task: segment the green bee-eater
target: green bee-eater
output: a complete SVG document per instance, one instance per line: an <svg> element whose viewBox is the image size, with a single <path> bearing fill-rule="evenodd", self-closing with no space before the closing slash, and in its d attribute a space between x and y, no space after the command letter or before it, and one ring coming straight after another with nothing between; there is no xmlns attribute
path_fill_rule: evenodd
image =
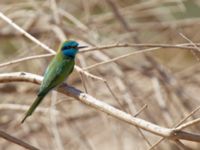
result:
<svg viewBox="0 0 200 150"><path fill-rule="evenodd" d="M79 45L77 42L73 41L66 41L62 43L57 53L52 60L46 70L44 76L43 80L41 84L39 92L36 99L27 112L21 123L23 123L26 119L28 117L33 113L36 108L41 102L45 96L46 96L49 91L63 83L66 78L70 75L73 70L75 63L75 57L77 53L80 48L84 48L86 46L77 46Z"/></svg>

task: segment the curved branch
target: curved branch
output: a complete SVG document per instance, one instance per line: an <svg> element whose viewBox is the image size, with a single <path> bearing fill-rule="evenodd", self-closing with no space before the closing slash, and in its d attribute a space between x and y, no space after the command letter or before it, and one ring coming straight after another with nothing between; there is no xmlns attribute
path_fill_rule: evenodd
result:
<svg viewBox="0 0 200 150"><path fill-rule="evenodd" d="M144 120L139 118L134 117L118 109L117 109L110 105L106 104L103 100L99 100L95 98L90 95L83 92L73 87L69 86L66 84L62 84L57 90L59 92L69 96L73 97L77 100L85 104L98 110L108 114L116 118L132 125L138 127L154 134L160 136L173 140L182 139L193 141L200 142L200 134L191 133L180 130L178 130L174 128L168 128L162 127ZM29 73L21 72L17 72L13 73L8 73L0 74L0 83L13 82L29 82L37 84L40 84L43 78L41 76Z"/></svg>

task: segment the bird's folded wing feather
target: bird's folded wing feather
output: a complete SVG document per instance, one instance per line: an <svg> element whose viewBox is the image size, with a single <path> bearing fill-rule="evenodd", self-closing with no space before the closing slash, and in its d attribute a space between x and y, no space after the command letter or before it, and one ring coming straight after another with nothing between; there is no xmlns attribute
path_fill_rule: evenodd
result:
<svg viewBox="0 0 200 150"><path fill-rule="evenodd" d="M64 76L65 73L63 72L68 72L68 76L70 74L73 69L70 64L69 62L69 66L70 67L66 67L67 60L59 62L58 61L55 57L49 65L44 75L44 78L40 88L40 92L53 89L53 88L57 86L63 82L67 76Z"/></svg>

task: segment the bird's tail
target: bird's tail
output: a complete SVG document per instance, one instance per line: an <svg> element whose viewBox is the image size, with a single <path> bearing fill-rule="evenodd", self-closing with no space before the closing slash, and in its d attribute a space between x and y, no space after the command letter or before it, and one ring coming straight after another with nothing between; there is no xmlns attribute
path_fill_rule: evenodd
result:
<svg viewBox="0 0 200 150"><path fill-rule="evenodd" d="M22 119L21 123L23 123L26 119L28 117L31 115L32 115L32 114L35 110L39 104L40 104L44 97L45 97L46 93L45 94L43 93L44 94L39 94L34 102L26 113L24 118Z"/></svg>

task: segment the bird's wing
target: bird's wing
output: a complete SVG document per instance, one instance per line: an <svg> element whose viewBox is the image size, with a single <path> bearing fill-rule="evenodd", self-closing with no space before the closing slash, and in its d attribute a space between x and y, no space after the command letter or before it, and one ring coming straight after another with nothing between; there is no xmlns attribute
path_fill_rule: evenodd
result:
<svg viewBox="0 0 200 150"><path fill-rule="evenodd" d="M59 62L56 58L55 58L50 64L47 69L44 75L44 77L43 81L41 85L39 94L50 90L62 83L68 76L73 70L74 62L75 61L67 60L63 60Z"/></svg>

